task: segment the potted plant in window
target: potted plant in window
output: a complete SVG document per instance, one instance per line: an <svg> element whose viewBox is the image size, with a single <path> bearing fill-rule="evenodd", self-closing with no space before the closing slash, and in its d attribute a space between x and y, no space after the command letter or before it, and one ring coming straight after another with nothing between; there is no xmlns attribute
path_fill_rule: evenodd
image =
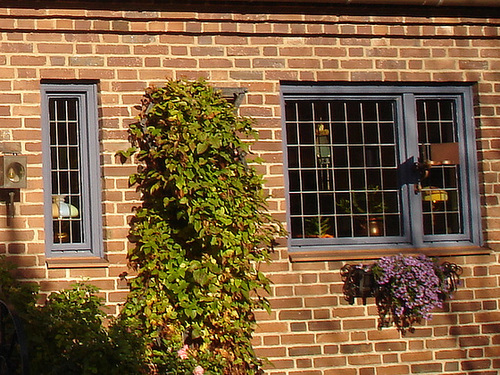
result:
<svg viewBox="0 0 500 375"><path fill-rule="evenodd" d="M447 262L440 264L424 255L412 256L396 255L381 258L372 265L347 265L342 268L341 273L344 283L344 292L346 300L352 304L355 297L362 297L364 301L371 296L375 297L379 318L379 328L386 327L393 323L403 335L408 331L413 332L415 323L420 323L422 319L427 320L432 318L431 311L442 306L444 301L453 293L457 286L462 269L455 264ZM371 281L369 291L366 285L367 280Z"/></svg>
<svg viewBox="0 0 500 375"><path fill-rule="evenodd" d="M310 217L305 219L305 236L308 238L333 238L332 231L331 219L324 217Z"/></svg>
<svg viewBox="0 0 500 375"><path fill-rule="evenodd" d="M378 236L383 235L384 231L382 214L386 211L388 207L379 186L369 186L367 191L351 192L350 199L342 198L336 203L339 212L343 214L352 214L354 223L359 228L358 233L362 236Z"/></svg>

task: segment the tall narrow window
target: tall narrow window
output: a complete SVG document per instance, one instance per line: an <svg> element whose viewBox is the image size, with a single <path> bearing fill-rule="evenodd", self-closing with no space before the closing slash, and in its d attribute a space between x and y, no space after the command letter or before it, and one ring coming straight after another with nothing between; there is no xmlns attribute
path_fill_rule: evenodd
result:
<svg viewBox="0 0 500 375"><path fill-rule="evenodd" d="M428 166L429 170L423 180L422 194L423 226L425 235L463 233L463 204L459 186L460 174L460 163L458 159L458 136L455 103L450 100L427 99L429 100L416 100L417 113L419 154L420 160L428 160L435 159L440 161Z"/></svg>
<svg viewBox="0 0 500 375"><path fill-rule="evenodd" d="M102 256L102 234L101 215L98 128L95 85L42 84L42 122L44 163L43 167L45 206L45 228L47 256Z"/></svg>
<svg viewBox="0 0 500 375"><path fill-rule="evenodd" d="M286 138L287 202L291 252L393 248L425 248L479 245L481 234L478 201L477 176L472 108L469 87L377 87L283 86L284 128Z"/></svg>

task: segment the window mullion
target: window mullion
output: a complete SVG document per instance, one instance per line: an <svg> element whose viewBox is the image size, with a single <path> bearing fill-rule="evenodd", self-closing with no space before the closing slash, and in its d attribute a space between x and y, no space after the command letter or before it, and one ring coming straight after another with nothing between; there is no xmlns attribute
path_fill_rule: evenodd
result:
<svg viewBox="0 0 500 375"><path fill-rule="evenodd" d="M402 116L400 130L400 141L402 160L410 164L410 168L414 163L418 161L419 154L418 143L418 133L417 118L415 96L411 93L406 93L402 95ZM423 245L423 223L422 218L421 195L418 191L419 187L414 183L416 176L411 176L410 180L406 184L402 184L402 192L402 197L407 197L407 201L403 198L403 212L404 229L412 244L417 247Z"/></svg>
<svg viewBox="0 0 500 375"><path fill-rule="evenodd" d="M91 202L90 202L92 190L91 185L92 180L90 174L89 167L90 165L89 154L86 150L92 149L89 144L89 131L88 126L80 126L78 128L78 134L80 149L80 160L78 166L80 170L78 183L80 184L79 197L83 210L81 225L85 238L91 240L91 222L89 219L88 215L91 209ZM88 124L88 120L86 115L87 109L86 97L82 96L78 104L77 112L78 118L78 122L81 124ZM83 194L82 188L89 185L91 191L87 194ZM83 215L87 215L87 217L83 217Z"/></svg>
<svg viewBox="0 0 500 375"><path fill-rule="evenodd" d="M457 100L457 107L456 111L458 125L459 137L462 136L463 140L460 144L460 151L461 153L460 162L464 167L462 170L464 187L470 199L465 200L464 212L469 212L471 215L464 215L464 225L466 230L470 230L470 237L478 243L482 243L482 239L481 222L474 223L474 218L480 218L481 216L479 197L479 188L477 183L475 183L478 179L478 164L475 156L477 153L475 139L475 133L472 95L470 89L461 96L461 100Z"/></svg>

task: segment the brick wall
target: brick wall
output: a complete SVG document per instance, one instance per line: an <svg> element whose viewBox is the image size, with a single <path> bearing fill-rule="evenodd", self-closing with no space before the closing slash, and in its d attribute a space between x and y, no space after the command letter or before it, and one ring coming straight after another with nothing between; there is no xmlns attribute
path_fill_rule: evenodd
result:
<svg viewBox="0 0 500 375"><path fill-rule="evenodd" d="M29 188L21 190L21 202L16 204L16 218L7 226L5 205L0 206L0 251L18 264L20 277L40 283L44 292L57 290L83 278L100 287L113 313L126 294L125 286L118 276L126 269L127 221L138 196L127 185L127 176L136 169L133 165L121 165L114 153L128 146L126 128L137 112L133 109L146 85L163 83L165 79L206 77L215 86L245 87L249 90L241 107L241 113L255 117L261 140L252 148L267 161L261 168L267 181L271 210L278 218L285 219L279 91L279 80L296 81L476 82L476 111L484 237L491 254L448 258L464 267L463 284L453 299L429 322L403 338L393 329L378 330L374 303L349 305L342 298L339 270L343 262L289 262L284 240L274 256L275 262L262 267L274 282L271 298L273 313L257 312L260 324L255 343L260 353L270 358L268 374L359 375L441 373L464 374L496 374L500 368L500 268L499 264L500 234L500 204L499 199L500 143L497 138L500 110L500 18L488 18L495 10L456 11L441 9L433 15L420 8L395 15L373 8L322 8L282 13L270 5L266 12L252 12L251 8L229 13L149 11L87 9L46 9L0 8L0 151L17 151L29 156ZM107 266L86 264L47 266L44 251L41 163L40 82L44 79L98 79L101 132L105 252L109 262Z"/></svg>

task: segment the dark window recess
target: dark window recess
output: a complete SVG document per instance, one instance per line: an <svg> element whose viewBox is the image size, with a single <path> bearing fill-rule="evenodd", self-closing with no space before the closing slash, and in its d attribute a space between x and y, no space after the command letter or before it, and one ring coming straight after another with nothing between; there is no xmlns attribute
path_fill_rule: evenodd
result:
<svg viewBox="0 0 500 375"><path fill-rule="evenodd" d="M51 153L52 196L52 210L54 243L83 243L83 219L86 213L82 209L80 156L81 152L78 111L78 99L50 98L49 103L50 149Z"/></svg>

